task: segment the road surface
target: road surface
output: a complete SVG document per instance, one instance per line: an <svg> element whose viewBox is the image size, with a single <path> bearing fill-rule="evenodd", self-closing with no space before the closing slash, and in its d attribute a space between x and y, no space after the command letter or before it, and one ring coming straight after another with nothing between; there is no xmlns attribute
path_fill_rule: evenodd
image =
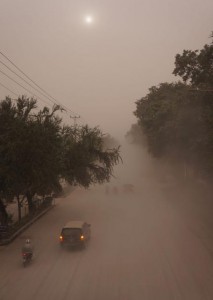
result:
<svg viewBox="0 0 213 300"><path fill-rule="evenodd" d="M0 300L123 300L198 300L213 299L213 240L210 228L202 214L189 209L182 201L180 206L176 201L181 200L187 195L182 192L177 193L170 188L169 192L156 181L151 180L148 175L146 182L136 183L134 192L124 194L121 189L121 180L118 185L118 194L105 194L105 187L95 187L89 190L77 189L65 198L58 199L55 207L35 223L11 244L0 248ZM70 219L82 219L91 223L92 237L88 246L85 250L69 251L59 247L59 236L61 227ZM31 264L24 269L21 262L20 249L26 237L31 237L35 246L35 256Z"/></svg>

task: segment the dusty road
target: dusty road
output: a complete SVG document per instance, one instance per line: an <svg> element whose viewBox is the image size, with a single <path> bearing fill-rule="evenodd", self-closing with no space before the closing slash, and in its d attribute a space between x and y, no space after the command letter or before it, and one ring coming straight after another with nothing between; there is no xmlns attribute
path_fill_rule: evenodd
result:
<svg viewBox="0 0 213 300"><path fill-rule="evenodd" d="M212 235L209 231L207 237L200 233L204 231L202 219L195 214L183 213L182 208L173 205L173 201L169 201L167 191L158 184L154 185L146 182L146 184L136 185L135 192L128 195L119 191L118 195L106 195L104 187L100 188L94 188L88 191L77 189L66 198L60 199L52 210L38 221L11 244L0 248L0 300L7 300L96 300L188 300L213 300L213 258L211 250L213 243ZM70 251L61 249L58 242L61 226L71 219L84 219L92 224L92 238L86 250L80 251ZM21 263L20 249L26 235L33 239L35 246L35 257L31 264L24 269ZM208 247L204 242L208 237Z"/></svg>

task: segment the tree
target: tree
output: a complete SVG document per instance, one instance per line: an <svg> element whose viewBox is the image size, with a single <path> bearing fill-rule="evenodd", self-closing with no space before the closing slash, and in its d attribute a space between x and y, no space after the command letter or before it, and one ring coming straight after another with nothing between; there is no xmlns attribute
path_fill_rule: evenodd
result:
<svg viewBox="0 0 213 300"><path fill-rule="evenodd" d="M104 150L104 144L103 135L99 128L89 128L86 124L86 126L75 128L75 133L73 133L73 129L70 127L64 128L63 137L63 166L62 177L72 185L80 185L87 188L92 184L98 183L102 183L109 180L112 174L113 170L113 166L117 164L120 160L119 147L111 149Z"/></svg>
<svg viewBox="0 0 213 300"><path fill-rule="evenodd" d="M132 124L130 130L126 133L125 137L130 143L139 144L145 144L145 137L142 130L141 126L137 123L136 124Z"/></svg>
<svg viewBox="0 0 213 300"><path fill-rule="evenodd" d="M134 113L138 119L143 131L147 139L148 146L149 150L154 156L159 157L173 153L174 156L181 154L177 152L177 148L175 145L177 142L177 125L178 119L177 115L179 110L178 106L182 103L181 100L185 94L186 90L186 86L181 83L174 84L162 83L157 87L153 87L149 89L149 94L136 102L136 110Z"/></svg>
<svg viewBox="0 0 213 300"><path fill-rule="evenodd" d="M54 176L56 167L57 151L59 152L60 141L57 135L59 128L57 124L61 122L53 118L53 115L48 114L48 110L46 108L37 115L31 113L36 106L36 100L24 97L17 99L16 106L9 98L1 102L0 114L1 130L0 140L1 162L1 176L3 185L1 190L5 197L15 196L18 204L19 220L21 217L21 205L25 196L27 199L30 211L33 211L33 204L32 199L35 194L46 194L54 189L57 185L57 181Z"/></svg>
<svg viewBox="0 0 213 300"><path fill-rule="evenodd" d="M167 158L171 160L189 165L199 172L200 176L213 176L213 158L212 154L213 150L213 58L213 44L210 45L206 45L199 51L184 50L182 55L178 54L176 56L174 74L181 76L184 82L170 83L163 83L149 89L149 93L144 97L136 102L136 110L134 113L143 132L145 134L149 150L154 156L161 158Z"/></svg>
<svg viewBox="0 0 213 300"><path fill-rule="evenodd" d="M20 211L20 206L19 195L23 187L20 180L20 176L19 172L23 166L18 163L20 158L20 154L24 141L26 129L25 121L28 113L35 106L35 102L32 98L30 101L23 97L17 100L17 105L13 104L10 98L6 98L0 105L0 169L0 193L3 198L8 199L18 196L18 204L19 218L21 218Z"/></svg>
<svg viewBox="0 0 213 300"><path fill-rule="evenodd" d="M204 162L203 158L205 152L205 158L210 158L210 155L207 156L206 148L211 135L206 137L207 124L206 121L206 113L203 104L203 98L198 95L195 96L185 84L180 83L170 84L165 83L150 89L150 93L136 103L137 107L135 114L138 118L143 131L146 137L149 151L156 157L169 159L170 161L183 163L200 169L204 167Z"/></svg>
<svg viewBox="0 0 213 300"><path fill-rule="evenodd" d="M1 198L0 199L0 224L3 225L7 225L8 223L8 214L6 210L5 204L3 202Z"/></svg>
<svg viewBox="0 0 213 300"><path fill-rule="evenodd" d="M175 68L173 74L180 76L183 80L185 82L190 84L191 93L191 97L195 99L199 99L199 106L200 112L199 119L203 119L203 135L200 139L200 143L202 143L202 147L199 147L200 155L197 164L199 164L201 171L209 175L213 173L213 161L212 157L213 147L213 81L213 31L211 35L212 41L210 45L206 44L201 50L197 50L193 51L189 50L184 50L182 55L178 54L176 55L175 64Z"/></svg>
<svg viewBox="0 0 213 300"><path fill-rule="evenodd" d="M119 162L120 157L119 152L119 148L114 148L110 150L105 150L103 146L103 135L98 128L63 126L62 121L57 115L57 111L61 110L60 106L53 106L52 111L45 107L37 113L33 112L36 107L36 100L24 97L20 97L14 103L9 97L0 103L0 193L4 199L16 197L18 206L19 216L19 220L21 217L21 206L23 199L27 199L30 212L34 211L33 198L35 194L45 196L61 190L60 180L64 179L72 184L77 184L86 187L94 183L101 183L109 180L113 170L113 166Z"/></svg>
<svg viewBox="0 0 213 300"><path fill-rule="evenodd" d="M177 54L175 60L175 68L173 74L182 78L185 83L189 82L191 85L201 89L212 88L213 86L213 43L212 44L208 45L208 44L204 45L203 49L199 50L184 50L182 55Z"/></svg>

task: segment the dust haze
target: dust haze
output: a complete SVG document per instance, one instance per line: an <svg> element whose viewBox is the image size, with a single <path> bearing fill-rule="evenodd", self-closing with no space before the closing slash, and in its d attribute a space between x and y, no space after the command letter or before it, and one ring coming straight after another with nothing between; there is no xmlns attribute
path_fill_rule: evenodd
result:
<svg viewBox="0 0 213 300"><path fill-rule="evenodd" d="M1 51L40 86L63 105L67 107L72 111L71 116L80 115L79 124L87 123L91 126L100 126L103 131L114 136L123 135L128 131L135 119L132 113L135 109L135 101L146 95L150 87L161 82L169 82L176 79L172 74L175 55L186 49L199 49L207 42L212 29L212 20L213 2L209 0L201 2L197 0L183 1L159 0L143 1L139 0L125 1L120 0L86 1L68 1L40 0L34 1L24 0L20 1L2 0L0 4L0 21ZM38 93L1 64L0 69L26 88L22 88L0 72L0 75L0 94L2 100L8 95L16 99L18 94L36 97L40 106L48 105L52 106L51 102ZM86 15L92 15L95 21L89 25L83 21ZM6 59L1 56L1 61L12 67ZM74 121L68 118L70 123Z"/></svg>
<svg viewBox="0 0 213 300"><path fill-rule="evenodd" d="M162 164L158 163L150 157L145 148L123 142L121 149L123 163L115 168L114 177L108 184L100 186L93 186L88 190L77 188L69 191L69 195L57 199L55 207L35 223L11 244L0 248L1 267L0 280L0 299L8 300L43 299L73 299L77 300L90 299L114 300L123 299L169 300L174 299L187 299L194 300L213 299L213 271L212 250L213 250L211 205L206 196L201 198L201 191L181 185L171 179ZM92 237L85 250L74 250L62 249L59 245L59 235L62 227L67 221L80 219L88 221L91 225ZM21 263L20 252L23 241L27 237L31 237L35 246L35 255L31 264L24 269Z"/></svg>
<svg viewBox="0 0 213 300"><path fill-rule="evenodd" d="M125 1L121 0L85 1L24 0L20 1L0 0L0 20L1 52L61 104L69 109L63 120L68 124L99 126L102 131L116 139L121 146L121 155L123 162L116 166L109 183L92 186L88 189L66 186L64 195L56 199L53 208L45 215L35 222L11 243L0 247L0 300L175 300L213 300L213 217L212 194L210 188L201 181L187 182L181 165L173 168L163 161L159 161L150 156L145 146L128 143L124 137L127 132L136 121L133 113L136 101L147 94L150 87L163 82L175 81L173 74L175 55L186 49L199 49L207 42L212 29L213 0L190 0L186 1L158 0L143 1L139 0ZM49 101L9 70L4 64L11 67L8 60L0 55L0 89L1 101L8 95L14 100L21 95L37 98L39 108L45 105L52 108L53 103ZM59 239L61 228L70 220L85 220L91 224L92 237L85 250L61 249ZM35 247L35 254L33 260L25 269L22 264L21 248L26 237L30 237ZM85 23L85 17L91 15L93 20L92 24ZM8 78L4 73L19 82L21 86Z"/></svg>

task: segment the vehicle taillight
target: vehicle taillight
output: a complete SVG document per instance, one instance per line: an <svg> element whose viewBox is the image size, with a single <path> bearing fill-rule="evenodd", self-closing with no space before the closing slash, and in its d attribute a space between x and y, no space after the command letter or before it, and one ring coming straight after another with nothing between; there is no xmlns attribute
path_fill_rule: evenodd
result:
<svg viewBox="0 0 213 300"><path fill-rule="evenodd" d="M84 240L84 236L82 234L80 237L81 240Z"/></svg>
<svg viewBox="0 0 213 300"><path fill-rule="evenodd" d="M62 243L63 240L63 236L61 234L59 238Z"/></svg>

